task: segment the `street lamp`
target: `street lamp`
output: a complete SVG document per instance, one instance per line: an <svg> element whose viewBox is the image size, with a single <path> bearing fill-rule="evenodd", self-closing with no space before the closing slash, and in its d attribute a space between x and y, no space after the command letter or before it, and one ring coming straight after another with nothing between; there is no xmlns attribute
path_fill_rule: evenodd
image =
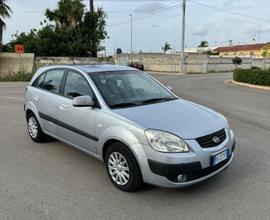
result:
<svg viewBox="0 0 270 220"><path fill-rule="evenodd" d="M133 46L133 16L134 15L130 14L129 15L131 19L131 33L130 37L131 35L131 40L130 45L131 43L130 48L131 58L132 60Z"/></svg>

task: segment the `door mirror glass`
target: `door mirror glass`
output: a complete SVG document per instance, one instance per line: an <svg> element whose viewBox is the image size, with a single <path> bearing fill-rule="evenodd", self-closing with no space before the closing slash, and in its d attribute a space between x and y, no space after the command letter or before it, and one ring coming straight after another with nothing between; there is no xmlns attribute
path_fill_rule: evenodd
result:
<svg viewBox="0 0 270 220"><path fill-rule="evenodd" d="M75 97L72 102L72 105L75 107L90 107L94 106L94 101L92 96L77 96L79 97Z"/></svg>

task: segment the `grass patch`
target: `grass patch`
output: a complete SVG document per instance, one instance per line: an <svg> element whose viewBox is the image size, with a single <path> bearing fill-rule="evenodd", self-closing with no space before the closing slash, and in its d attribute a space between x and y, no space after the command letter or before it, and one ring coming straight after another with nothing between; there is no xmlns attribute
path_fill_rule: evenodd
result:
<svg viewBox="0 0 270 220"><path fill-rule="evenodd" d="M30 81L32 79L33 75L33 73L17 72L19 73L12 73L2 76L0 76L0 82L9 82L26 81Z"/></svg>
<svg viewBox="0 0 270 220"><path fill-rule="evenodd" d="M233 75L233 79L236 81L250 84L266 86L270 86L270 69L266 69L264 70L260 68L256 67L253 67L249 69L243 69L239 68L235 69Z"/></svg>

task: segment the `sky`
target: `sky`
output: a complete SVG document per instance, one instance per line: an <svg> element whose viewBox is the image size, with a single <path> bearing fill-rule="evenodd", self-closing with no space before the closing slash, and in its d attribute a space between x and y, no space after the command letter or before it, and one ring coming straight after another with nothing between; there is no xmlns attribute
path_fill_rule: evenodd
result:
<svg viewBox="0 0 270 220"><path fill-rule="evenodd" d="M95 0L95 7L102 7L107 13L107 30L109 38L102 43L106 48L108 53L112 53L116 48L120 48L125 52L130 51L131 33L131 21L130 13L133 17L133 47L134 51L155 52L160 52L165 42L169 42L176 51L179 51L181 46L181 17L182 19L181 4L182 0ZM186 47L197 47L203 39L208 41L211 46L229 45L229 39L235 44L239 44L252 43L254 38L256 42L270 42L270 0L187 0L186 17ZM16 32L27 32L32 28L40 29L40 22L44 20L44 11L48 8L52 9L57 7L57 0L48 0L44 1L32 0L6 0L14 12L10 18L5 20L7 26L4 32L4 43L10 41ZM88 0L83 0L84 4L88 7Z"/></svg>

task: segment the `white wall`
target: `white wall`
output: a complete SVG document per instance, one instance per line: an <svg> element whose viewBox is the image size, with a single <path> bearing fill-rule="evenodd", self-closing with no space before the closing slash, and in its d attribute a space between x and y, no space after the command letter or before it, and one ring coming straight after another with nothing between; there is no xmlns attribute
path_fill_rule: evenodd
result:
<svg viewBox="0 0 270 220"><path fill-rule="evenodd" d="M0 75L4 75L9 74L16 73L20 71L25 72L32 72L34 60L34 54L30 53L25 53L20 55L15 53L0 53Z"/></svg>
<svg viewBox="0 0 270 220"><path fill-rule="evenodd" d="M199 54L190 53L186 55L185 64L186 62L185 70L189 73L196 73L219 72L224 72L233 71L235 67L232 62L233 57L228 57L210 56L203 54ZM180 72L180 55L158 54L132 54L132 62L142 62L144 65L146 71L171 72ZM253 66L257 66L263 68L270 68L270 59L256 58L242 58L243 62L240 68L249 68ZM131 60L130 54L122 54L120 55L115 55L115 63L118 65L128 65Z"/></svg>

